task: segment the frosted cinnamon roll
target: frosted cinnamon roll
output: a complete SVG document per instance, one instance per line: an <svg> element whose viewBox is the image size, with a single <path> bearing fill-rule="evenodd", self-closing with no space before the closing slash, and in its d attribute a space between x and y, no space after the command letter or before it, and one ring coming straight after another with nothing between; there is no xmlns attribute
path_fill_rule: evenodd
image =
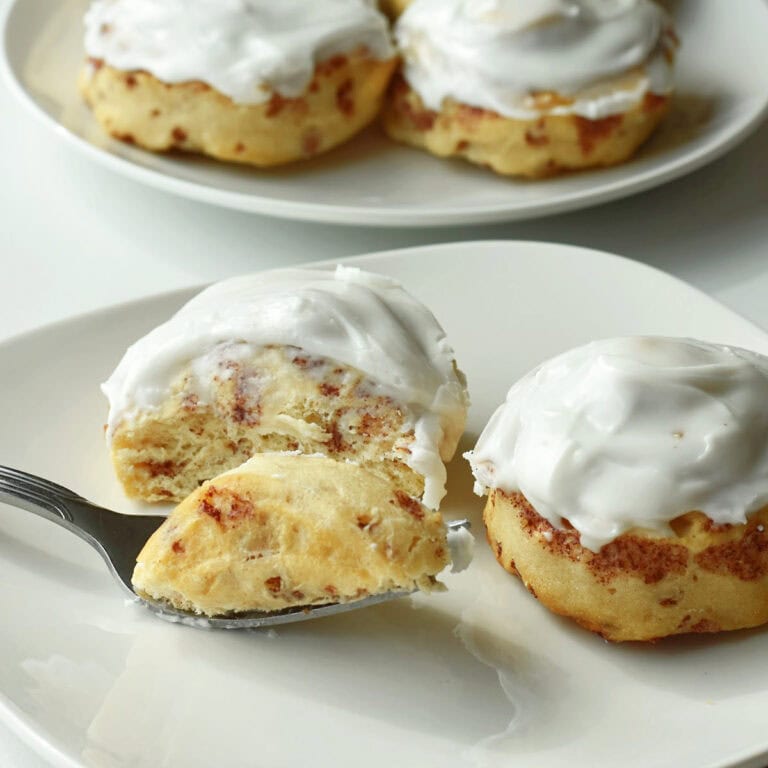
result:
<svg viewBox="0 0 768 768"><path fill-rule="evenodd" d="M348 267L335 270L283 269L231 279L207 288L170 319L131 346L103 388L110 405L106 435L117 474L128 495L151 501L180 501L203 482L236 467L257 453L284 451L325 455L337 461L349 460L388 479L405 494L436 510L445 492L445 461L450 459L463 432L468 402L464 377L456 367L453 351L433 314L392 279Z"/></svg>
<svg viewBox="0 0 768 768"><path fill-rule="evenodd" d="M513 386L469 454L478 493L489 494L484 516L489 542L501 566L522 579L528 588L544 605L613 641L650 640L676 634L738 629L768 623L768 358L745 350L686 339L639 337L598 341L547 361Z"/></svg>
<svg viewBox="0 0 768 768"><path fill-rule="evenodd" d="M220 159L261 166L271 166L317 155L351 138L376 116L396 61L386 20L371 0L325 0L321 3L287 0L198 0L193 5L179 0L94 0L85 17L85 47L88 60L80 78L80 89L102 127L113 137L156 151L175 149L203 153Z"/></svg>
<svg viewBox="0 0 768 768"><path fill-rule="evenodd" d="M402 71L392 84L384 114L384 126L392 138L423 148L439 156L460 156L504 174L540 177L570 170L625 162L648 137L666 113L673 88L673 68L676 40L669 17L662 8L649 0L449 0L413 0L396 24L396 40L404 57Z"/></svg>

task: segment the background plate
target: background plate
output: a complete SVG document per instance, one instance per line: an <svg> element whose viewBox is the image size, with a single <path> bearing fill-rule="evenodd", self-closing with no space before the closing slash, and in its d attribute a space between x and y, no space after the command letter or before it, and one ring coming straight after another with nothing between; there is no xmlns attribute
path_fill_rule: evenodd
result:
<svg viewBox="0 0 768 768"><path fill-rule="evenodd" d="M446 515L472 517L478 539L477 558L467 573L447 576L448 594L411 598L350 614L262 632L203 631L164 623L124 599L96 553L67 532L22 511L0 505L0 658L0 717L56 766L99 768L268 768L311 765L365 766L490 766L552 768L712 768L758 764L756 756L768 751L765 717L768 706L768 632L756 630L711 637L677 638L652 645L611 645L548 612L495 563L482 537L481 500L473 496L467 463L458 458L451 466ZM689 335L768 351L768 337L743 319L678 280L640 264L594 251L539 243L471 243L396 251L351 261L395 277L431 306L446 328L469 380L473 403L463 449L468 449L513 380L544 358L596 337L643 333ZM0 461L50 477L109 507L130 510L113 477L100 429L107 408L98 388L130 342L170 315L192 293L185 291L136 302L64 322L0 345Z"/></svg>
<svg viewBox="0 0 768 768"><path fill-rule="evenodd" d="M763 54L768 32L768 5L762 0L668 0L683 42L678 67L678 94L672 115L634 161L616 168L536 182L508 180L460 161L441 161L417 150L394 145L373 127L349 144L311 162L265 173L199 158L152 154L105 137L80 99L74 82L82 62L82 16L88 0L17 0L9 7L2 38L5 66L13 89L62 137L90 157L131 178L180 195L223 206L282 217L356 225L412 226L490 222L528 218L592 205L650 188L693 170L727 151L759 122L768 105L768 73Z"/></svg>

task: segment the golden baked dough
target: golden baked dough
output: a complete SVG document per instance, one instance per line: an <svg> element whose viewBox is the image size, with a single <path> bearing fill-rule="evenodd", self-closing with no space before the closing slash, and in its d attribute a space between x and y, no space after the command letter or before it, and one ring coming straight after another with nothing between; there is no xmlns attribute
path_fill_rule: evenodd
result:
<svg viewBox="0 0 768 768"><path fill-rule="evenodd" d="M389 397L375 393L377 387L358 370L323 358L310 356L295 347L271 345L259 349L247 359L223 360L224 373L211 382L211 404L202 404L186 391L190 369L179 372L171 396L159 408L119 422L112 437L111 450L116 473L127 495L149 501L180 501L205 481L244 462L256 453L271 451L295 451L326 454L339 459L351 459L395 480L403 491L417 498L424 492L424 478L405 464L415 433L405 424L406 411ZM461 434L445 434L440 449L445 461L451 457Z"/></svg>
<svg viewBox="0 0 768 768"><path fill-rule="evenodd" d="M399 74L391 84L383 113L385 131L394 139L424 149L440 157L461 157L502 174L537 178L551 176L560 172L613 165L626 161L650 135L668 111L669 97L647 94L644 100L626 112L594 120L575 115L554 115L545 113L539 119L527 120L507 118L495 112L446 99L438 112L426 108L417 94ZM566 101L554 94L539 94L536 105L544 111Z"/></svg>
<svg viewBox="0 0 768 768"><path fill-rule="evenodd" d="M80 91L104 130L115 138L155 151L178 150L207 154L217 159L267 167L315 156L349 139L369 123L379 112L385 90L396 64L396 59L380 61L373 58L363 49L347 55L337 55L317 65L314 78L301 98L284 98L275 92L269 101L259 104L239 104L203 82L168 84L143 71L121 71L97 60L87 62L80 76Z"/></svg>
<svg viewBox="0 0 768 768"><path fill-rule="evenodd" d="M635 529L621 535L596 553L582 547L575 529L557 529L535 511L521 494L507 494L495 489L489 493L484 515L489 543L499 563L511 573L519 575L530 592L552 611L575 619L579 624L611 641L652 640L675 634L716 632L758 626L768 621L768 507L750 515L747 525L716 525L701 512L690 512L672 521L673 536L665 537L649 531Z"/></svg>
<svg viewBox="0 0 768 768"><path fill-rule="evenodd" d="M445 528L440 514L429 510L385 479L357 465L320 456L263 454L203 485L177 507L140 552L132 581L138 594L169 603L178 608L212 616L252 610L277 610L293 606L353 601L368 595L394 590L430 590L442 587L434 578L449 562Z"/></svg>

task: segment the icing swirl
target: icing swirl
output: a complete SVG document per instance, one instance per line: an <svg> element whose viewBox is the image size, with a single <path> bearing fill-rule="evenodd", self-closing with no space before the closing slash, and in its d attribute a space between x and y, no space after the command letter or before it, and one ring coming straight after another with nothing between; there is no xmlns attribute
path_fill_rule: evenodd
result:
<svg viewBox="0 0 768 768"><path fill-rule="evenodd" d="M539 513L557 527L565 517L579 532L583 546L596 550L632 527L670 533L668 522L690 511L701 511L717 524L744 524L747 515L768 504L768 359L750 351L686 339L636 337L596 341L545 362L514 385L482 433L474 450L466 454L474 472L478 494L490 489L522 493Z"/></svg>
<svg viewBox="0 0 768 768"><path fill-rule="evenodd" d="M266 102L274 92L289 98L299 97L310 83L317 63L334 55L365 47L376 59L387 59L394 55L385 18L376 8L373 0L324 0L317 2L302 0L181 0L94 0L85 16L85 47L88 55L121 70L145 70L168 84L201 80L239 103L252 104Z"/></svg>
<svg viewBox="0 0 768 768"><path fill-rule="evenodd" d="M667 14L651 0L415 0L397 22L396 37L405 58L404 76L429 109L438 110L446 98L518 119L531 119L546 114L577 114L592 120L625 111L641 101L646 93L667 94L672 90L672 54L675 44ZM555 97L551 102L541 100L542 93Z"/></svg>

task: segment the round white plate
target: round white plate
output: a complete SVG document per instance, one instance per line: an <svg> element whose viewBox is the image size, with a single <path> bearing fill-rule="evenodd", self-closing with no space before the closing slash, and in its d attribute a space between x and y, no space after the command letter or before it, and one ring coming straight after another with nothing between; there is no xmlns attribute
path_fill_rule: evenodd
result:
<svg viewBox="0 0 768 768"><path fill-rule="evenodd" d="M478 539L476 559L466 573L447 576L448 593L410 598L362 611L264 632L207 631L165 623L125 601L97 554L75 536L23 511L0 505L0 717L54 765L70 768L302 768L308 765L378 768L499 766L505 768L717 768L762 765L768 744L764 715L768 709L768 630L669 640L655 645L611 645L548 612L495 562L482 537L481 508L465 462L459 458L451 464L446 516L470 516ZM512 381L541 359L598 336L643 333L693 335L768 351L768 336L717 303L674 278L637 263L589 250L535 243L471 243L406 250L370 256L353 262L397 278L431 306L444 324L469 381L473 403L463 450L469 447ZM64 322L0 345L0 461L47 476L115 509L130 509L113 477L101 431L106 406L98 388L130 342L170 315L191 293L185 291L132 303Z"/></svg>
<svg viewBox="0 0 768 768"><path fill-rule="evenodd" d="M219 163L201 158L152 154L105 137L80 99L74 82L83 59L81 18L89 0L16 0L9 7L2 36L5 65L13 89L61 137L93 159L129 177L167 191L214 204L281 217L355 225L414 226L488 222L529 218L597 204L658 185L699 167L727 151L757 125L768 105L768 68L765 64L765 41L768 37L768 7L763 0L666 0L675 15L682 42L678 72L678 94L672 115L634 161L616 168L533 182L505 179L461 161L444 161L388 141L375 126L347 145L323 157L284 169L266 172Z"/></svg>

